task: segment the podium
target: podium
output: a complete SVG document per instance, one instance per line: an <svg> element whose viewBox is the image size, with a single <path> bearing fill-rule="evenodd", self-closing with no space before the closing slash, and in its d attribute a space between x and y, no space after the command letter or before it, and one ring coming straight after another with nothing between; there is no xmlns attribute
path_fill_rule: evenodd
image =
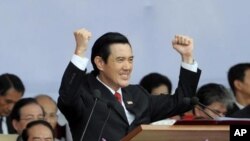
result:
<svg viewBox="0 0 250 141"><path fill-rule="evenodd" d="M189 120L179 120L175 121L173 125L141 125L133 130L128 135L124 137L121 141L229 141L230 139L230 125L249 125L250 127L250 119L227 118L223 118L218 120L209 119ZM160 123L164 123L166 122L162 122Z"/></svg>
<svg viewBox="0 0 250 141"><path fill-rule="evenodd" d="M122 141L229 141L230 133L230 126L228 125L140 125L140 126L136 128L121 140Z"/></svg>
<svg viewBox="0 0 250 141"><path fill-rule="evenodd" d="M4 135L6 134L0 134L0 141L16 141L16 140L18 136L17 134L10 134Z"/></svg>

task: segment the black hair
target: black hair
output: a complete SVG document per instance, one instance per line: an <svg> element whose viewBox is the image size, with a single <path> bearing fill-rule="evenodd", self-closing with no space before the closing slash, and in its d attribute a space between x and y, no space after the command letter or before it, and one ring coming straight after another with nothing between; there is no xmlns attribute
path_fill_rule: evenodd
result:
<svg viewBox="0 0 250 141"><path fill-rule="evenodd" d="M50 130L52 134L53 138L54 141L55 136L55 132L52 127L47 121L43 120L34 120L36 121L32 121L28 123L26 127L23 131L21 135L23 141L28 141L29 136L28 131L29 129L37 125L43 125L49 129L50 129Z"/></svg>
<svg viewBox="0 0 250 141"><path fill-rule="evenodd" d="M234 81L237 80L242 81L243 83L244 79L246 70L250 69L250 63L240 63L238 64L237 64L231 67L228 72L228 81L231 88L234 94L235 94L235 90Z"/></svg>
<svg viewBox="0 0 250 141"><path fill-rule="evenodd" d="M0 76L0 95L4 96L9 89L13 88L19 92L21 92L22 95L22 97L25 91L25 88L21 80L18 76L17 76L13 74L5 73L1 75Z"/></svg>
<svg viewBox="0 0 250 141"><path fill-rule="evenodd" d="M10 114L10 117L11 121L15 120L20 121L21 112L20 114L20 112L23 107L27 105L34 104L36 104L40 106L43 112L43 115L45 115L45 113L43 107L39 104L38 103L36 100L37 99L31 98L23 98L18 101L17 102L14 106Z"/></svg>
<svg viewBox="0 0 250 141"><path fill-rule="evenodd" d="M158 73L150 73L146 75L145 75L141 80L139 84L144 88L150 93L152 93L152 90L157 87L158 87L163 84L167 86L169 90L169 94L171 94L172 90L172 84L169 78L168 77Z"/></svg>
<svg viewBox="0 0 250 141"><path fill-rule="evenodd" d="M199 102L207 106L208 106L215 102L219 102L224 104L227 108L229 108L231 107L233 103L233 99L232 96L228 90L221 84L213 83L209 83L200 87L197 92L196 95L199 99Z"/></svg>

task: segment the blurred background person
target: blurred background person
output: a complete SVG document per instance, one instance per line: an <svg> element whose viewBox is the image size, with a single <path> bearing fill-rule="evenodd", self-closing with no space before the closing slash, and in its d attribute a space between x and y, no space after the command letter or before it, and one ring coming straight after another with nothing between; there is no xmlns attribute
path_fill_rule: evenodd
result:
<svg viewBox="0 0 250 141"><path fill-rule="evenodd" d="M53 129L55 129L57 125L57 118L58 120L57 113L58 109L56 103L52 98L47 95L43 94L39 95L38 94L35 98L40 105L42 106L45 113L45 120L49 122L51 125Z"/></svg>
<svg viewBox="0 0 250 141"><path fill-rule="evenodd" d="M45 115L44 111L42 107L36 100L37 99L31 98L22 98L17 102L13 108L13 109L10 115L11 121L13 126L19 135L21 135L22 131L25 129L27 124L32 121L39 120L44 120ZM18 136L18 137L17 141L19 141L21 140L21 136Z"/></svg>
<svg viewBox="0 0 250 141"><path fill-rule="evenodd" d="M58 116L57 114L58 110L56 102L49 96L45 94L39 94L41 95L37 95L35 98L37 101L43 108L45 112L45 120L49 122L54 130L55 131L56 139L57 141L61 140L62 141L66 140L66 134L67 136L66 129L66 125L64 125L62 126L58 124ZM71 140L69 139L67 139L67 141ZM69 138L72 136L68 137Z"/></svg>
<svg viewBox="0 0 250 141"><path fill-rule="evenodd" d="M155 73L150 73L144 76L141 80L139 84L150 93L154 95L167 94L171 94L172 92L172 84L169 78L166 76L159 73L153 72Z"/></svg>
<svg viewBox="0 0 250 141"><path fill-rule="evenodd" d="M172 92L172 84L170 79L166 76L162 74L156 72L152 72L144 76L140 81L139 85L140 85L145 89L151 94L154 95L171 94ZM181 119L181 115L177 115L169 118L171 119L175 119L177 120Z"/></svg>
<svg viewBox="0 0 250 141"><path fill-rule="evenodd" d="M202 106L198 104L194 107L194 118L197 119L215 119L219 117L224 117L226 114L228 110L232 105L233 103L233 99L229 91L223 85L215 83L209 83L201 86L198 90L196 95L199 100L199 101L203 106Z"/></svg>
<svg viewBox="0 0 250 141"><path fill-rule="evenodd" d="M228 116L230 117L231 115L250 104L250 63L240 63L231 67L228 72L228 81L235 98L235 101L232 108L229 111L227 115ZM240 116L239 114L238 116Z"/></svg>
<svg viewBox="0 0 250 141"><path fill-rule="evenodd" d="M27 126L24 130L21 136L23 141L55 141L55 134L53 129L51 125L47 121L41 120L35 120L37 121L33 121L27 124Z"/></svg>
<svg viewBox="0 0 250 141"><path fill-rule="evenodd" d="M17 76L13 74L6 73L1 75L0 76L0 134L11 134L16 133L16 132L13 127L9 118L8 117L13 107L18 100L24 95L25 89L24 85L20 78Z"/></svg>

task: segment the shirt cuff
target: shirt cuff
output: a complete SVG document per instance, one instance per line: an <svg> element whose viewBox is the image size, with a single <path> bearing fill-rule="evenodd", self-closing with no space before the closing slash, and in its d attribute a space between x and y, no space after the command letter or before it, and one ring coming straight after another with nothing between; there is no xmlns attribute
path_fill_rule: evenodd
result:
<svg viewBox="0 0 250 141"><path fill-rule="evenodd" d="M198 68L198 63L194 60L193 64L188 64L184 62L181 63L181 66L185 69L189 70L193 72L197 72Z"/></svg>
<svg viewBox="0 0 250 141"><path fill-rule="evenodd" d="M72 57L71 62L78 68L83 71L87 68L87 64L89 60L88 58L82 58L74 54Z"/></svg>

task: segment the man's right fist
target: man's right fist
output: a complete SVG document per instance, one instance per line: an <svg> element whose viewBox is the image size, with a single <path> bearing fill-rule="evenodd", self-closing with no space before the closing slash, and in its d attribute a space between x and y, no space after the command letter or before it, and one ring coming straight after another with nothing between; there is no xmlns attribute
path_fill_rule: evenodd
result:
<svg viewBox="0 0 250 141"><path fill-rule="evenodd" d="M76 47L75 54L77 55L81 55L79 56L83 55L81 54L85 52L87 48L88 42L89 41L91 36L91 32L90 32L87 30L83 28L82 29L76 30L74 33L76 43Z"/></svg>

